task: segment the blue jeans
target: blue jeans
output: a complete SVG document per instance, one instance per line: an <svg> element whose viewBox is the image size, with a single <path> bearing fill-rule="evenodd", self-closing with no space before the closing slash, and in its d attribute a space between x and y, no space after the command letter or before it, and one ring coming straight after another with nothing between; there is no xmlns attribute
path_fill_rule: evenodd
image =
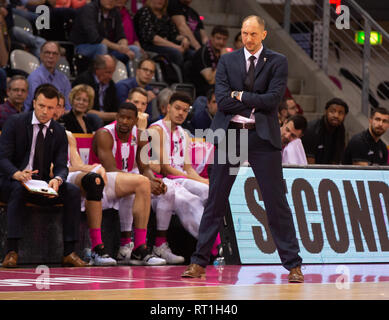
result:
<svg viewBox="0 0 389 320"><path fill-rule="evenodd" d="M83 44L76 46L76 52L80 54L89 58L94 59L98 55L110 54L122 62L126 65L128 74L130 73L129 66L128 67L129 58L128 56L119 52L115 50L109 50L106 45L99 43L101 44ZM135 45L128 45L129 49L135 53L135 59L139 60L141 57L141 51L139 47Z"/></svg>
<svg viewBox="0 0 389 320"><path fill-rule="evenodd" d="M29 48L31 49L31 53L37 57L38 57L39 60L40 54L40 49L42 45L46 42L46 39L42 38L43 37L36 36L20 27L16 26L15 26L11 28L12 34L12 39L16 40L16 41L24 44Z"/></svg>
<svg viewBox="0 0 389 320"><path fill-rule="evenodd" d="M110 51L106 45L100 43L98 44L81 44L76 46L76 52L80 54L89 58L94 59L96 55L102 55L110 53L111 54L124 63L127 64L128 60L129 60L128 56L119 52L115 50ZM135 58L138 59L141 57L141 53L140 48L134 45L128 45L129 49L133 51L135 54Z"/></svg>
<svg viewBox="0 0 389 320"><path fill-rule="evenodd" d="M181 67L183 66L184 58L183 54L178 50L174 48L165 46L148 45L148 46L144 48L145 50L158 53L163 55L171 62L176 64Z"/></svg>

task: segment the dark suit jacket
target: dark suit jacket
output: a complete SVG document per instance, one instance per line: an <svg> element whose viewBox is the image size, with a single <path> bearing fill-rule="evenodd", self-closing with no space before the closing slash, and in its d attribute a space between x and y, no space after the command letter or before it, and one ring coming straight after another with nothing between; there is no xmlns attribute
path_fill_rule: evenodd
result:
<svg viewBox="0 0 389 320"><path fill-rule="evenodd" d="M11 116L4 125L0 138L0 183L2 179L10 179L16 171L25 169L28 164L33 135L32 112L22 113ZM64 128L55 121L52 120L45 136L45 153L44 157L45 165L45 170L43 176L44 180L49 181L50 167L52 162L54 166L53 169L54 176L60 176L65 182L68 174L67 160L68 154L68 141Z"/></svg>
<svg viewBox="0 0 389 320"><path fill-rule="evenodd" d="M99 94L99 87L98 83L94 80L94 74L90 71L85 71L76 78L72 84L72 88L73 87L79 84L86 84L92 87L95 93L93 109L100 111ZM107 89L104 96L102 109L106 112L117 112L117 108L119 103L116 92L116 88L115 84L113 80L111 80Z"/></svg>
<svg viewBox="0 0 389 320"><path fill-rule="evenodd" d="M259 137L270 142L276 149L281 149L280 129L278 119L278 106L286 90L288 71L288 65L286 57L283 55L268 49L264 46L256 66L255 73L255 80L252 92L248 92L244 90L244 81L246 77L246 63L243 48L221 56L217 68L216 76L215 95L218 106L218 110L211 125L211 129L215 130L220 128L226 130L232 117L235 115L240 114L243 110L255 108L255 113L256 131ZM231 98L231 91L244 91L243 95L242 102L234 98Z"/></svg>

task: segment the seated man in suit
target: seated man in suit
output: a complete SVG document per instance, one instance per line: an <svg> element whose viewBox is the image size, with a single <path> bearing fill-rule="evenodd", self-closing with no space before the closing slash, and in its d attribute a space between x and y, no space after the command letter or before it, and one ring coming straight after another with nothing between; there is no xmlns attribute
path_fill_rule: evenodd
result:
<svg viewBox="0 0 389 320"><path fill-rule="evenodd" d="M78 239L81 201L80 188L66 181L68 173L67 163L68 143L64 128L52 119L59 100L57 88L49 84L45 84L38 87L35 93L33 103L34 111L11 116L6 123L0 137L0 195L1 201L8 202L7 213L8 222L7 247L7 254L2 264L3 267L16 267L18 258L18 243L23 234L23 223L26 212L25 203L30 202L45 205L64 203L63 226L64 254L62 262L63 266L83 267L87 264L75 254L75 244ZM35 177L48 183L51 188L58 192L58 197L52 198L45 196L30 194L22 184ZM53 164L52 170L54 178L50 178L50 168Z"/></svg>
<svg viewBox="0 0 389 320"><path fill-rule="evenodd" d="M112 56L108 55L97 55L94 61L92 70L88 70L79 75L72 84L73 87L79 84L86 84L92 87L95 91L94 104L91 110L89 110L88 114L92 113L98 116L106 123L108 123L115 120L118 103L115 84L112 77L116 67L116 60Z"/></svg>

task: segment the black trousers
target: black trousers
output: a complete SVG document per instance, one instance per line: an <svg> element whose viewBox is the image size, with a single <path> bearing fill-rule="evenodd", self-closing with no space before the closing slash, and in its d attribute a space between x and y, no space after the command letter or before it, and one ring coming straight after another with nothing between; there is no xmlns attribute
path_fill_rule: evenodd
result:
<svg viewBox="0 0 389 320"><path fill-rule="evenodd" d="M299 247L291 211L287 202L283 181L281 151L273 147L268 141L261 139L254 130L248 130L248 138L242 148L247 148L248 156L248 160L252 168L261 191L267 214L270 229L283 266L288 270L302 264L302 258L298 255ZM232 164L227 157L221 157L221 159L227 158L225 164L219 162L219 154L227 152L231 147L227 136L226 140L227 150L223 150L222 145L217 145L215 153L215 162L212 168L210 179L209 195L200 224L198 240L196 249L191 258L191 263L195 263L204 267L208 265L210 257L212 246L220 229L229 199L232 186L236 178L236 173L233 169L238 168L239 164ZM239 130L237 130L236 141L236 149L239 150L241 146Z"/></svg>
<svg viewBox="0 0 389 320"><path fill-rule="evenodd" d="M71 183L65 182L59 187L59 196L51 199L40 195L33 195L19 182L15 180L2 179L0 182L0 197L2 201L7 202L7 221L8 239L18 239L22 238L24 218L26 211L25 203L30 202L35 204L47 206L61 203L64 204L63 225L63 238L64 242L73 242L78 240L79 234L79 229L81 205L81 193L79 187Z"/></svg>

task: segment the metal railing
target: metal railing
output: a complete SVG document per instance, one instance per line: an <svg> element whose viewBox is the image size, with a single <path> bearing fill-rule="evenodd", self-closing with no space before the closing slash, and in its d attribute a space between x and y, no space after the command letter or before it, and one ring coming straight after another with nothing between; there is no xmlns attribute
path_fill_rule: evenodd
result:
<svg viewBox="0 0 389 320"><path fill-rule="evenodd" d="M389 87L385 88L384 81L389 81L389 51L383 45L377 46L371 45L370 41L364 41L363 45L356 44L353 37L357 31L364 31L365 39L370 39L372 30L381 33L383 43L389 43L389 34L362 8L353 0L342 0L342 6L346 6L350 13L348 18L342 10L339 16L335 11L335 5L331 5L329 0L312 0L309 5L305 0L283 0L280 6L280 0L269 0L272 5L272 12L283 17L280 22L286 32L296 39L298 35L304 34L308 35L311 52L310 56L322 69L327 75L335 77L341 74L353 82L352 88L361 98L361 112L368 116L371 108L388 104L389 97L386 97ZM343 19L350 20L349 28L337 29L335 24L342 14ZM377 88L380 83L384 90ZM388 72L384 72L387 65Z"/></svg>

